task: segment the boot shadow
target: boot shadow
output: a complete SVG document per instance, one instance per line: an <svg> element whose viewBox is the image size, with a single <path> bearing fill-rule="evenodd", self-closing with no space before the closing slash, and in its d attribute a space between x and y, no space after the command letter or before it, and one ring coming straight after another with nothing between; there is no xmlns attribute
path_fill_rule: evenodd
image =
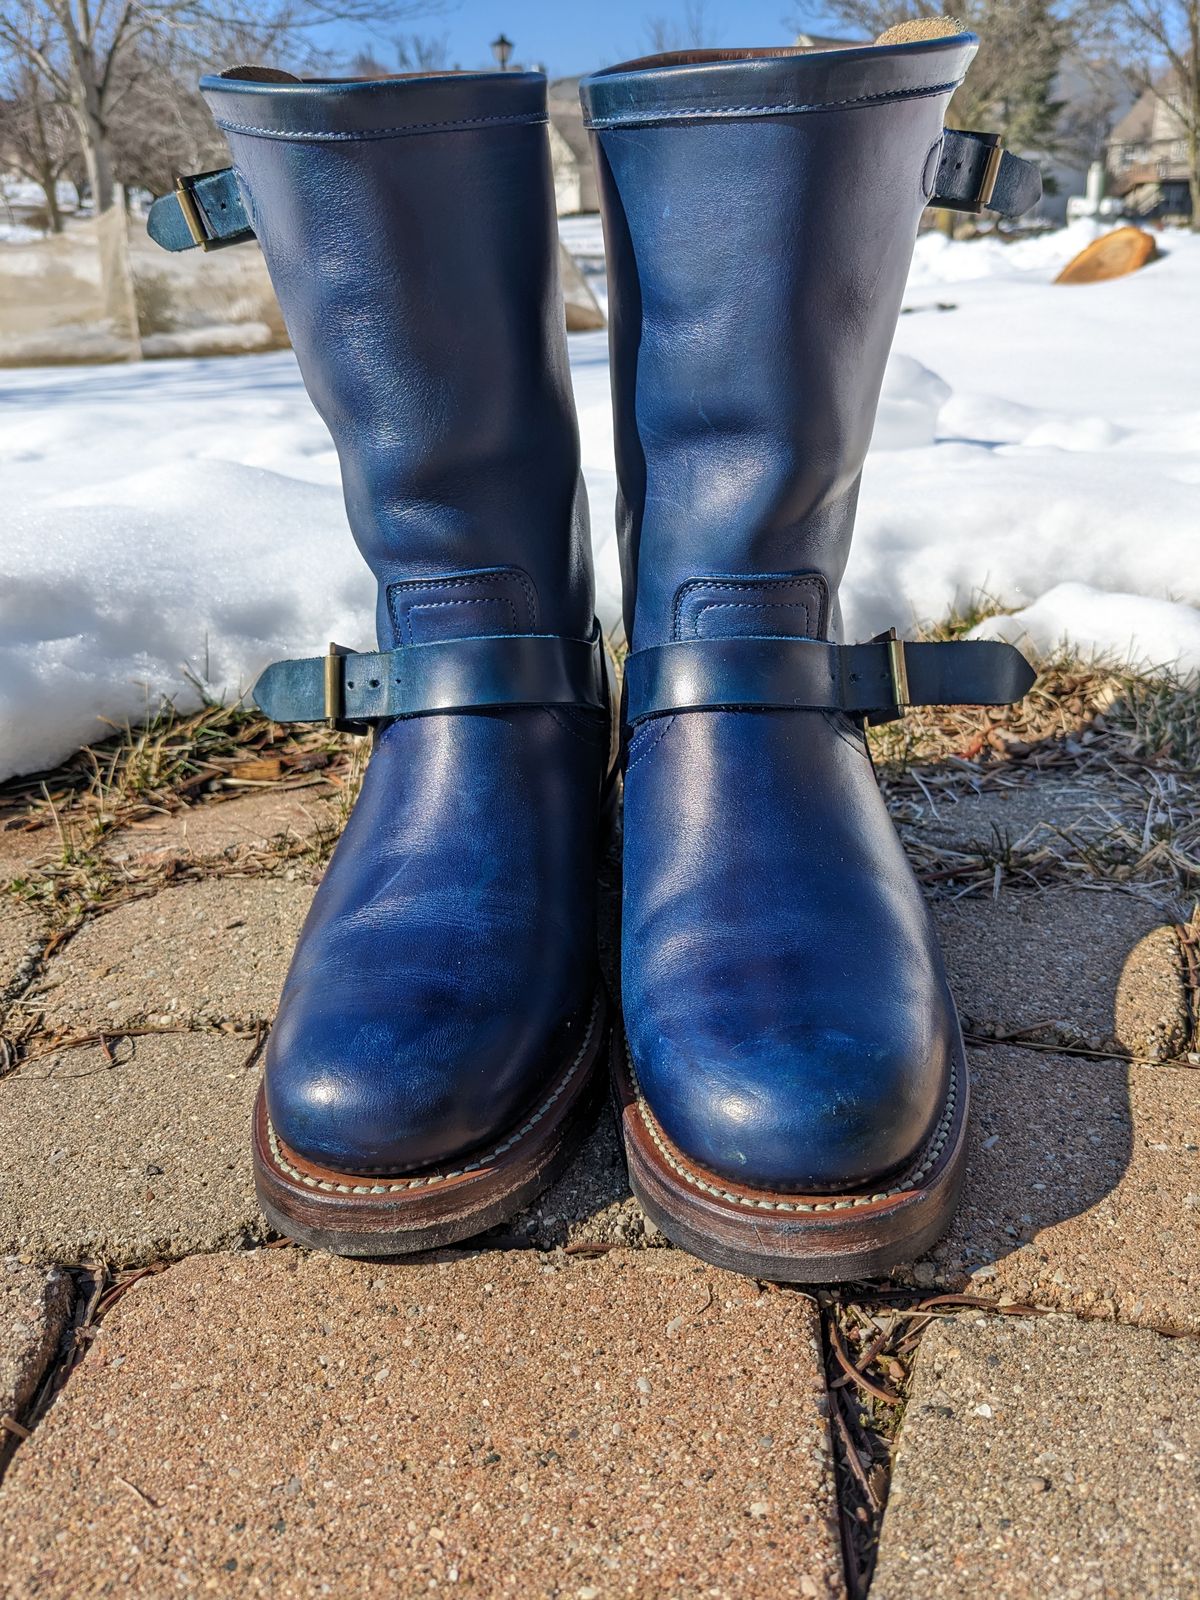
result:
<svg viewBox="0 0 1200 1600"><path fill-rule="evenodd" d="M1124 1253L1149 1289L1183 1271L1185 1262L1166 1252L1141 1251L1134 1242L1146 1220L1146 1194L1162 1194L1163 1169L1147 1170L1155 1117L1172 1098L1171 1066L1189 1046L1189 1006L1177 925L1187 914L1169 889L1112 880L1136 858L1149 832L1145 781L1089 759L1085 734L1103 737L1106 721L1085 704L1040 738L1018 740L1016 760L1001 754L980 769L954 757L917 769L918 804L904 804L884 771L884 785L915 869L925 886L964 1026L972 1095L968 1164L961 1206L944 1240L901 1278L942 1289L1087 1306L1107 1297L1116 1256ZM1183 1203L1188 1177L1179 1171L1163 1217ZM938 864L939 846L952 866Z"/></svg>

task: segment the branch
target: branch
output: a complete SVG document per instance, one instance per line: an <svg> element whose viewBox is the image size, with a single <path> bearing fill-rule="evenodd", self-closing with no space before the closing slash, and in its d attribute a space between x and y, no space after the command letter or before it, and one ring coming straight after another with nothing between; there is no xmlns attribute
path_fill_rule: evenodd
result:
<svg viewBox="0 0 1200 1600"><path fill-rule="evenodd" d="M27 35L20 32L4 17L0 15L0 43L6 44L17 57L29 63L60 93L69 93L69 80L55 67L43 48Z"/></svg>

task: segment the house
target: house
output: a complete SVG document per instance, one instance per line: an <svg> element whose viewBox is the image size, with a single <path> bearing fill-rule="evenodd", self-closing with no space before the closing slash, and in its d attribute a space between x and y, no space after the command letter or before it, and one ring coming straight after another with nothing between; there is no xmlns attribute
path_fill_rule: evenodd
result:
<svg viewBox="0 0 1200 1600"><path fill-rule="evenodd" d="M1111 191L1122 198L1128 215L1149 219L1191 216L1186 127L1180 110L1182 97L1173 73L1167 73L1153 86L1147 87L1128 113L1116 124L1108 141L1107 160Z"/></svg>
<svg viewBox="0 0 1200 1600"><path fill-rule="evenodd" d="M798 32L795 37L794 44L797 48L819 52L857 48L871 44L870 40L857 39L853 40Z"/></svg>
<svg viewBox="0 0 1200 1600"><path fill-rule="evenodd" d="M553 80L549 86L550 137L557 209L559 215L595 212L599 209L597 182L589 135L584 126L579 93L579 76Z"/></svg>

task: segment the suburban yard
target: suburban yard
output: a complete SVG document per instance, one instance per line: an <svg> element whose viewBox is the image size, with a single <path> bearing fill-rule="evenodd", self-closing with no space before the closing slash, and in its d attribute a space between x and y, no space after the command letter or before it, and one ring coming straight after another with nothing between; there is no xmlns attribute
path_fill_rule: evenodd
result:
<svg viewBox="0 0 1200 1600"><path fill-rule="evenodd" d="M1082 290L1051 283L1087 230L1020 243L921 241L881 408L845 596L851 637L887 627L1012 636L1038 658L1039 684L1014 709L920 713L871 733L884 791L938 926L968 1045L974 1121L965 1201L947 1238L895 1279L809 1293L723 1274L669 1247L630 1197L613 1116L604 1109L569 1173L526 1214L471 1245L410 1263L336 1261L271 1236L255 1205L247 1127L261 1056L294 940L356 793L365 747L341 734L276 728L235 700L269 658L368 639L374 596L345 529L333 450L288 353L0 372L7 531L0 553L0 1123L6 1132L0 1210L0 1588L22 1599L184 1592L244 1595L810 1596L1192 1596L1200 1567L1200 753L1198 520L1200 243L1177 235L1138 277ZM576 335L571 349L606 626L619 619L605 336ZM606 955L612 972L616 850L606 863ZM566 230L585 267L598 256L594 222Z"/></svg>

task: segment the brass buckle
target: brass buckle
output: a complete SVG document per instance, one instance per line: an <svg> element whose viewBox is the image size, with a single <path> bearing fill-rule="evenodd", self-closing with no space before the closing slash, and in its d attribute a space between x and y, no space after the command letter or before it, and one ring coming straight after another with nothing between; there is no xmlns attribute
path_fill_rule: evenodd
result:
<svg viewBox="0 0 1200 1600"><path fill-rule="evenodd" d="M911 704L910 691L905 650L905 642L897 637L895 628L891 628L871 639L870 643L885 645L890 681L891 704L866 713L865 720L869 726L879 726L899 719Z"/></svg>
<svg viewBox="0 0 1200 1600"><path fill-rule="evenodd" d="M892 684L893 704L901 711L909 707L911 703L904 642L895 636L894 630L890 630L890 635L886 640L888 663Z"/></svg>
<svg viewBox="0 0 1200 1600"><path fill-rule="evenodd" d="M211 246L211 240L196 200L189 187L187 178L177 174L175 182L175 195L179 209L195 245L207 252Z"/></svg>
<svg viewBox="0 0 1200 1600"><path fill-rule="evenodd" d="M990 206L994 193L1004 153L1001 141L997 136L996 142L989 148L981 180L979 192L975 205L976 212L981 212Z"/></svg>
<svg viewBox="0 0 1200 1600"><path fill-rule="evenodd" d="M355 653L348 647L330 641L324 661L323 688L324 720L333 731L354 733L362 731L362 724L345 720L344 669L342 663L345 658Z"/></svg>

